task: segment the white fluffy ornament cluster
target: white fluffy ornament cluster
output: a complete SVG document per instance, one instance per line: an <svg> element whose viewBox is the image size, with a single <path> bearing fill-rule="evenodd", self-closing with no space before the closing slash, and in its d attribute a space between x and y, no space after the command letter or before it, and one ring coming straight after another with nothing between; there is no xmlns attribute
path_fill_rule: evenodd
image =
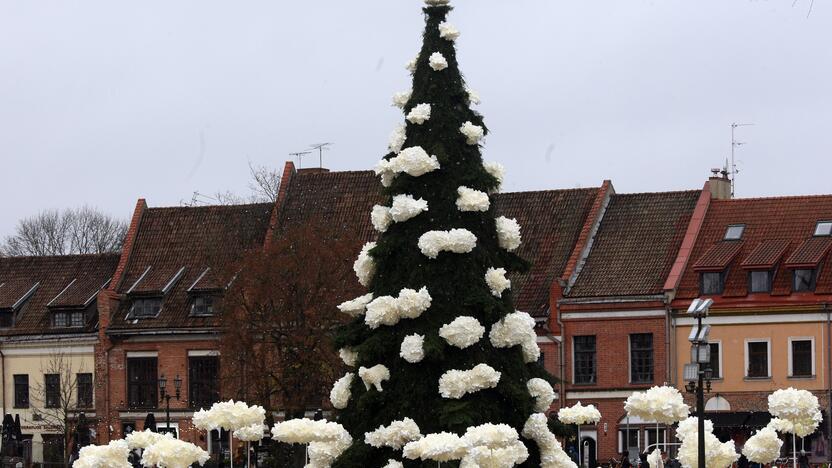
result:
<svg viewBox="0 0 832 468"><path fill-rule="evenodd" d="M390 210L390 215L394 221L398 223L406 221L415 217L424 212L428 211L428 202L423 199L415 199L412 195L406 194L401 194L393 197L393 201Z"/></svg>
<svg viewBox="0 0 832 468"><path fill-rule="evenodd" d="M393 221L392 217L390 214L390 209L391 208L375 204L371 212L371 222L375 230L381 233L385 233Z"/></svg>
<svg viewBox="0 0 832 468"><path fill-rule="evenodd" d="M404 468L404 465L399 461L391 459L389 459L387 464L383 467L381 468Z"/></svg>
<svg viewBox="0 0 832 468"><path fill-rule="evenodd" d="M503 165L499 163L495 162L486 162L482 165L488 174L489 174L497 180L499 185L502 185L505 177L505 169Z"/></svg>
<svg viewBox="0 0 832 468"><path fill-rule="evenodd" d="M339 356L344 363L348 366L353 367L356 365L358 357L358 353L350 347L346 347L339 349Z"/></svg>
<svg viewBox="0 0 832 468"><path fill-rule="evenodd" d="M393 95L392 102L394 107L402 108L403 109L406 105L410 99L412 95L412 91L405 91L403 92L398 92Z"/></svg>
<svg viewBox="0 0 832 468"><path fill-rule="evenodd" d="M448 68L448 63L446 59L442 54L438 52L434 52L429 58L429 64L431 68L435 71L441 71Z"/></svg>
<svg viewBox="0 0 832 468"><path fill-rule="evenodd" d="M476 145L483 139L484 135L484 128L480 126L476 125L469 121L467 121L460 127L460 131L466 138L466 143L470 145Z"/></svg>
<svg viewBox="0 0 832 468"><path fill-rule="evenodd" d="M355 373L347 373L347 374L335 382L330 393L330 400L334 408L339 409L345 409L347 406L351 397L351 386L355 377Z"/></svg>
<svg viewBox="0 0 832 468"><path fill-rule="evenodd" d="M125 439L128 445L129 449L133 450L138 449L144 449L164 438L164 434L151 431L149 429L142 431L134 431L126 436Z"/></svg>
<svg viewBox="0 0 832 468"><path fill-rule="evenodd" d="M691 436L695 437L698 432L698 418L694 416L691 416L679 422L676 431L677 437L681 442ZM705 432L713 432L713 423L709 420L704 420Z"/></svg>
<svg viewBox="0 0 832 468"><path fill-rule="evenodd" d="M487 423L482 425L468 428L462 438L470 447L468 453L461 460L460 468L501 467L509 468L524 462L528 457L528 451L524 444L520 442L518 433L515 429L505 424L495 424Z"/></svg>
<svg viewBox="0 0 832 468"><path fill-rule="evenodd" d="M396 154L400 153L406 141L407 136L406 133L406 126L403 124L399 124L391 133L389 139L388 146L388 150Z"/></svg>
<svg viewBox="0 0 832 468"><path fill-rule="evenodd" d="M392 326L397 324L401 319L413 319L418 317L430 307L432 299L427 289L424 287L417 291L407 288L401 290L398 297L387 296L383 296L373 299L366 307L365 322L371 329L375 329L382 325Z"/></svg>
<svg viewBox="0 0 832 468"><path fill-rule="evenodd" d="M731 440L722 444L717 437L710 432L706 432L705 437L705 464L706 468L728 468L739 459L739 455L736 450L734 442ZM697 437L698 431L693 431L683 440L678 453L678 459L684 468L693 468L698 466L698 442Z"/></svg>
<svg viewBox="0 0 832 468"><path fill-rule="evenodd" d="M502 216L495 219L495 223L500 247L510 252L516 250L522 243L520 224L514 219Z"/></svg>
<svg viewBox="0 0 832 468"><path fill-rule="evenodd" d="M106 445L97 446L95 445L89 445L81 448L79 452L79 458L74 462L73 467L84 468L132 468L128 458L130 449L126 440L115 440Z"/></svg>
<svg viewBox="0 0 832 468"><path fill-rule="evenodd" d="M456 202L457 209L462 212L486 212L490 207L490 201L487 193L464 186L460 186L457 190L458 196Z"/></svg>
<svg viewBox="0 0 832 468"><path fill-rule="evenodd" d="M398 155L388 160L381 160L375 169L376 174L383 176L387 174L392 177L400 173L406 173L411 176L417 177L441 168L436 156L430 156L421 146L415 146L401 150Z"/></svg>
<svg viewBox="0 0 832 468"><path fill-rule="evenodd" d="M543 379L539 378L532 378L527 383L527 388L530 396L535 399L535 406L534 410L537 412L544 412L548 410L555 399L555 393L553 388L550 383Z"/></svg>
<svg viewBox="0 0 832 468"><path fill-rule="evenodd" d="M367 305L373 300L373 293L368 293L357 298L343 303L337 306L340 311L352 317L357 317L365 314ZM356 268L356 272L358 272L358 268Z"/></svg>
<svg viewBox="0 0 832 468"><path fill-rule="evenodd" d="M455 434L444 432L429 434L418 440L407 443L404 448L403 455L409 459L414 459L430 460L439 462L443 462L462 459L467 453L470 447L462 438Z"/></svg>
<svg viewBox="0 0 832 468"><path fill-rule="evenodd" d="M662 460L662 453L661 451L657 446L647 457L648 464L650 468L663 468L664 464Z"/></svg>
<svg viewBox="0 0 832 468"><path fill-rule="evenodd" d="M401 450L407 443L421 439L423 437L417 424L411 418L404 418L403 420L391 422L388 426L381 426L374 431L365 434L365 443L376 448L389 447L395 450Z"/></svg>
<svg viewBox="0 0 832 468"><path fill-rule="evenodd" d="M494 267L488 269L485 275L485 281L492 293L496 297L502 297L503 292L511 287L511 281L506 277L507 271L503 268L492 268Z"/></svg>
<svg viewBox="0 0 832 468"><path fill-rule="evenodd" d="M777 390L768 397L769 412L775 417L786 421L792 425L790 432L802 437L809 435L815 431L822 419L817 397L807 390L799 390L791 388ZM780 429L788 429L788 425L780 423Z"/></svg>
<svg viewBox="0 0 832 468"><path fill-rule="evenodd" d="M688 417L689 413L689 408L684 402L681 393L675 388L667 386L655 386L644 392L637 392L632 394L625 402L625 409L629 416L641 418L650 421L654 421L665 424L672 424Z"/></svg>
<svg viewBox="0 0 832 468"><path fill-rule="evenodd" d="M477 105L481 104L481 99L478 93L470 88L466 88L466 92L468 96L468 104L471 105Z"/></svg>
<svg viewBox="0 0 832 468"><path fill-rule="evenodd" d="M353 268L361 285L367 287L368 287L375 273L376 267L375 261L369 253L376 246L376 242L367 242L362 248L357 259L354 263Z"/></svg>
<svg viewBox="0 0 832 468"><path fill-rule="evenodd" d="M577 425L594 424L598 422L601 418L601 414L594 405L583 406L580 401L571 407L561 408L558 412L558 417L561 422L565 424L573 424Z"/></svg>
<svg viewBox="0 0 832 468"><path fill-rule="evenodd" d="M537 343L537 337L534 329L535 321L528 313L522 312L515 312L507 315L502 319L493 325L489 334L489 338L492 345L496 348L509 348L515 346L521 346L525 362L528 363L536 362L539 358L540 354L540 349Z"/></svg>
<svg viewBox="0 0 832 468"><path fill-rule="evenodd" d="M267 429L264 423L257 423L237 429L233 432L233 436L239 440L249 442L254 442L262 440Z"/></svg>
<svg viewBox="0 0 832 468"><path fill-rule="evenodd" d="M403 339L400 349L400 356L406 361L410 363L417 363L422 361L425 357L424 346L424 335L414 334L408 336Z"/></svg>
<svg viewBox="0 0 832 468"><path fill-rule="evenodd" d="M444 22L439 25L440 37L447 40L452 42L457 40L460 35L460 31L450 23Z"/></svg>
<svg viewBox="0 0 832 468"><path fill-rule="evenodd" d="M307 468L326 468L352 444L352 439L348 432L339 424L323 420L315 421L305 418L290 420L275 424L271 431L273 439L286 443L295 444L309 444L308 452L310 460Z"/></svg>
<svg viewBox="0 0 832 468"><path fill-rule="evenodd" d="M230 400L216 403L208 410L201 409L194 414L193 419L193 425L200 429L209 431L221 428L229 431L233 431L248 426L256 424L262 424L265 419L265 409L257 405L248 406L245 402Z"/></svg>
<svg viewBox="0 0 832 468"><path fill-rule="evenodd" d="M485 332L485 328L476 318L468 316L459 316L450 323L442 326L439 331L439 336L443 338L451 345L461 349L469 347L478 342L483 336Z"/></svg>
<svg viewBox="0 0 832 468"><path fill-rule="evenodd" d="M209 458L209 453L197 446L191 443L169 437L165 437L144 450L142 454L141 462L144 466L149 467L155 466L169 468L187 468L196 463L203 465Z"/></svg>
<svg viewBox="0 0 832 468"><path fill-rule="evenodd" d="M538 446L541 458L541 468L577 468L577 466L563 449L555 436L549 429L546 415L542 413L534 413L527 420L522 431L522 435L528 439L533 440Z"/></svg>
<svg viewBox="0 0 832 468"><path fill-rule="evenodd" d="M750 462L765 464L773 463L780 456L780 452L783 442L778 436L775 430L770 427L765 427L757 432L746 441L742 449L742 452Z"/></svg>
<svg viewBox="0 0 832 468"><path fill-rule="evenodd" d="M475 248L477 240L476 236L471 232L466 229L454 229L447 231L430 231L421 235L418 242L418 246L423 254L428 258L435 259L440 252L444 251L461 254L465 253L469 253Z"/></svg>
<svg viewBox="0 0 832 468"><path fill-rule="evenodd" d="M370 368L360 367L358 373L364 384L366 389L370 390L371 387L375 387L378 392L383 392L382 382L390 379L390 373L388 368L380 363Z"/></svg>
<svg viewBox="0 0 832 468"><path fill-rule="evenodd" d="M439 392L444 398L453 399L459 399L469 393L473 393L485 389L496 387L502 374L486 364L480 364L469 370L450 370L445 372L439 379Z"/></svg>
<svg viewBox="0 0 832 468"><path fill-rule="evenodd" d="M420 103L412 108L410 112L407 114L406 119L411 123L418 125L422 125L431 118L431 105L426 103Z"/></svg>

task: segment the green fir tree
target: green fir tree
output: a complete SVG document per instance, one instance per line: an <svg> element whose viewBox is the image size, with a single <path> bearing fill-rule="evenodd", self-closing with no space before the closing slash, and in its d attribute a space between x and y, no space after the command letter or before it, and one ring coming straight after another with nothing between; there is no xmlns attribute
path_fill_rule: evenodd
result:
<svg viewBox="0 0 832 468"><path fill-rule="evenodd" d="M378 241L367 245L355 265L357 274L371 294L343 304L340 309L356 318L340 330L336 340L346 362L355 367L333 389L333 402L340 410L338 420L353 436L353 444L333 463L336 468L385 467L390 459L402 462L405 467L437 467L437 460L406 458L398 443L375 447L365 442L365 435L409 417L423 435L447 432L462 436L469 428L487 423L506 424L521 434L530 416L551 403L551 376L536 362L539 355L530 316L516 313L505 273L525 271L529 264L513 253L519 244L519 228L513 220L496 219L492 195L499 190L502 174L500 165L483 164L479 142L487 132L482 116L471 108L480 99L468 90L459 69L455 48L458 31L445 21L452 8L445 0L426 0L426 22L422 50L409 67L413 75L412 92L395 95L394 100L403 108L406 125L392 134L390 150L377 168L389 203L374 208L371 219L380 233ZM541 451L536 441L520 435L529 456L519 466L541 466ZM549 396L534 398L529 381L548 388ZM441 467L457 467L460 461L446 461Z"/></svg>

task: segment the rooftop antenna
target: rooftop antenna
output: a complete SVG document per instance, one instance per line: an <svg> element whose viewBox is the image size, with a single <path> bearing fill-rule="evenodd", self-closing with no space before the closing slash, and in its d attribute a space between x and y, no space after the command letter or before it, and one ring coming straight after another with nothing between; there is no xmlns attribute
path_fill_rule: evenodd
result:
<svg viewBox="0 0 832 468"><path fill-rule="evenodd" d="M731 176L731 197L735 198L736 184L735 182L736 176L739 172L737 168L735 157L735 152L738 147L746 144L746 142L740 142L736 140L736 130L738 127L751 126L756 125L752 123L737 123L735 122L731 124L731 159L729 171Z"/></svg>
<svg viewBox="0 0 832 468"><path fill-rule="evenodd" d="M328 150L330 145L331 146L335 144L331 142L324 143L310 144L310 150L318 150L319 154L319 168L322 168L322 153L324 150Z"/></svg>
<svg viewBox="0 0 832 468"><path fill-rule="evenodd" d="M303 152L293 152L288 155L293 156L297 158L298 162L298 169L302 168L302 158L303 156L311 154L311 151L305 151Z"/></svg>

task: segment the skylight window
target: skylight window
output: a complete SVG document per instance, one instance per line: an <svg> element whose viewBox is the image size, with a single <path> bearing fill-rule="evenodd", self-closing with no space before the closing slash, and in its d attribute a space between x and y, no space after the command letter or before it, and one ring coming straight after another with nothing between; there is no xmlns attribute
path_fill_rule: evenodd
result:
<svg viewBox="0 0 832 468"><path fill-rule="evenodd" d="M814 235L817 236L832 236L832 221L819 221L816 226L816 229Z"/></svg>
<svg viewBox="0 0 832 468"><path fill-rule="evenodd" d="M746 225L730 225L727 229L723 240L738 240L742 239L742 236Z"/></svg>

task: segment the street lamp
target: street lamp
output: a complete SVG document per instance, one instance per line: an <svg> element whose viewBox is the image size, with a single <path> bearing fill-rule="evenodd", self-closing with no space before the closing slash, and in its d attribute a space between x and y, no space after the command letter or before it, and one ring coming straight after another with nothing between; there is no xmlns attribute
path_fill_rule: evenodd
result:
<svg viewBox="0 0 832 468"><path fill-rule="evenodd" d="M170 395L167 391L167 380L163 373L158 382L160 393L160 397L166 404L166 427L168 432L171 432L170 406L170 399L175 397L177 401L180 399L180 393L182 381L178 374L174 377L175 396Z"/></svg>
<svg viewBox="0 0 832 468"><path fill-rule="evenodd" d="M706 389L709 393L711 389L712 370L710 366L710 346L708 342L708 337L710 330L710 325L703 325L702 321L707 315L710 307L713 303L713 299L695 299L691 304L687 312L696 318L697 324L692 328L689 338L691 345L691 363L684 365L683 376L687 383L685 387L688 393L696 393L698 426L698 468L705 468L704 399L704 393Z"/></svg>

